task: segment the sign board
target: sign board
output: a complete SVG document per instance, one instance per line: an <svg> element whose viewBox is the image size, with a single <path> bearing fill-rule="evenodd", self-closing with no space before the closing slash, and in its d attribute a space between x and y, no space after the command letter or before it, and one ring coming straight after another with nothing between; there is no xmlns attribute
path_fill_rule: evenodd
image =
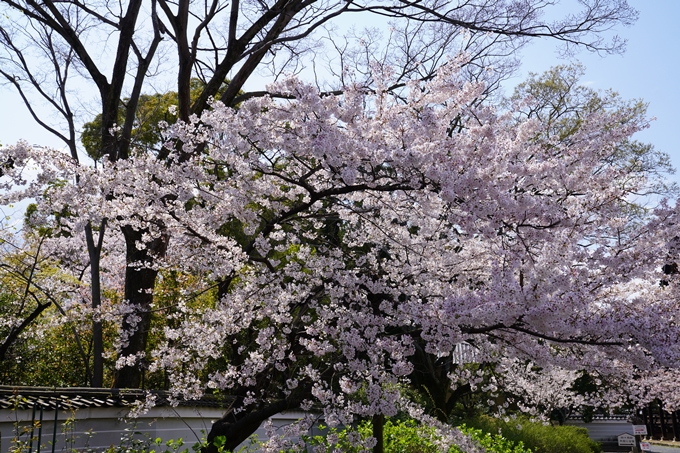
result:
<svg viewBox="0 0 680 453"><path fill-rule="evenodd" d="M630 434L626 433L624 433L618 436L618 445L621 446L635 446L636 444L636 440L634 436Z"/></svg>
<svg viewBox="0 0 680 453"><path fill-rule="evenodd" d="M651 444L648 442L640 442L640 446L641 450L646 451L652 450L651 449Z"/></svg>
<svg viewBox="0 0 680 453"><path fill-rule="evenodd" d="M634 436L635 435L647 435L647 429L646 425L633 425Z"/></svg>

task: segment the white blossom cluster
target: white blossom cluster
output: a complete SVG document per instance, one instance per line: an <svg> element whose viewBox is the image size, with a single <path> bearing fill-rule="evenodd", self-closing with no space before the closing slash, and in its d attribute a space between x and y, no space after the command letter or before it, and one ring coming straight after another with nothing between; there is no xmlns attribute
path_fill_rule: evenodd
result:
<svg viewBox="0 0 680 453"><path fill-rule="evenodd" d="M0 180L5 202L35 196L45 223L66 207L72 214L59 225L74 234L53 238L51 247L72 256L83 254L79 234L87 223L108 219L106 279L115 287L125 267L116 229L131 227L146 231L140 250L162 233L170 236L167 254L152 263L131 263L199 276L205 289L218 282L228 282L218 301L200 308L178 299L173 320L163 331L164 342L146 357L152 370L167 370L175 398L198 398L209 388L245 394L242 411L274 398L298 399L301 407L322 407L327 425L351 424L356 416L394 415L407 404L400 390L410 382L419 349L436 358L448 357L461 342L474 347L476 360L497 364L494 371L506 378L493 381L460 366L452 380L494 393L501 385L514 387L528 411L538 405L588 404L587 396L574 397L569 390L578 372L585 370L623 384L606 397L614 404L647 398L664 375L676 375L680 356L676 281L662 273L679 214L668 204L644 221L631 217L631 196L645 188L646 179L612 160L620 144L648 124L632 111L598 111L586 115L568 138L546 135L548 126L535 120L518 121L514 115L477 102L484 86L461 82L453 60L430 82L411 82L399 96L349 87L342 96L321 96L316 89L291 77L269 89L294 100L250 99L235 110L216 103L198 119L166 129L169 161L143 154L94 168L77 166L57 151L33 150L26 143L0 148L0 161L11 156L15 165ZM21 173L30 160L42 170L37 180L26 184ZM679 402L676 379L664 383L663 398ZM118 366L134 364L141 357L121 357Z"/></svg>

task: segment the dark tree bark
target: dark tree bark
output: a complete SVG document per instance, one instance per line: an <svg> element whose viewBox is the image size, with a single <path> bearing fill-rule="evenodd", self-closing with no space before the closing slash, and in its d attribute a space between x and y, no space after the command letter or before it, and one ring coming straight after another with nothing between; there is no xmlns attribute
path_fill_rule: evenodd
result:
<svg viewBox="0 0 680 453"><path fill-rule="evenodd" d="M384 414L377 414L373 416L372 424L373 436L376 440L376 444L373 449L373 453L384 453Z"/></svg>
<svg viewBox="0 0 680 453"><path fill-rule="evenodd" d="M140 250L137 245L143 242L142 237L147 231L135 229L129 226L123 229L126 242L127 254L127 264L125 276L125 291L124 296L133 311L126 315L123 322L123 331L127 338L120 353L121 357L134 356L145 352L151 323L151 305L153 301L153 290L158 272L153 266L155 258L164 256L167 249L169 237L163 233ZM126 365L117 371L114 383L114 388L139 388L142 382L146 360L138 360L132 365Z"/></svg>
<svg viewBox="0 0 680 453"><path fill-rule="evenodd" d="M266 419L283 411L298 409L300 401L296 399L287 399L273 402L252 411L241 411L237 413L232 409L228 412L219 420L213 423L207 438L207 445L202 449L202 453L217 453L218 451L214 443L215 439L220 436L224 436L226 440L224 446L225 450L232 451L251 436ZM234 409L238 407L243 403L242 398L238 398L233 405Z"/></svg>
<svg viewBox="0 0 680 453"><path fill-rule="evenodd" d="M92 308L96 310L101 304L101 286L100 261L102 248L106 227L106 220L103 220L99 226L98 237L97 243L94 242L94 234L90 223L86 227L85 232L90 261ZM93 320L93 330L92 334L93 342L93 348L92 352L93 358L92 374L91 378L90 385L97 388L103 387L103 355L104 351L103 340L103 329L101 320L96 317Z"/></svg>

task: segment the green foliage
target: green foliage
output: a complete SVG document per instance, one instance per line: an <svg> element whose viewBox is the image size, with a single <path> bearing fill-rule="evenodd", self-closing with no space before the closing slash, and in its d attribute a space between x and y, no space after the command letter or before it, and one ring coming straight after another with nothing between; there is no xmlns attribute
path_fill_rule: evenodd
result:
<svg viewBox="0 0 680 453"><path fill-rule="evenodd" d="M177 92L169 92L162 94L140 95L133 129L131 135L131 141L134 147L148 150L157 146L161 139L161 130L159 124L162 120L170 125L177 121L177 116L169 112L169 108L177 103ZM102 141L102 115L98 114L92 121L84 124L81 134L81 142L90 157L96 160L101 159ZM117 120L118 125L124 125L128 100L124 98L119 105Z"/></svg>
<svg viewBox="0 0 680 453"><path fill-rule="evenodd" d="M189 445L181 438L164 441L160 438L152 439L148 433L143 433L132 428L133 429L127 429L119 445L109 447L105 453L197 453L208 444L205 439ZM258 451L261 444L254 435L248 444L232 452L225 449L226 438L218 435L212 443L217 447L217 453L254 453Z"/></svg>
<svg viewBox="0 0 680 453"><path fill-rule="evenodd" d="M440 453L437 443L439 439L435 429L430 426L424 426L411 419L406 420L387 420L384 425L384 453ZM358 434L362 440L372 436L372 423L368 421L360 424L355 430L347 429L331 429L324 435L305 438L305 449L290 449L285 453L305 453L318 452L331 453L335 452L352 453L369 453L371 449L349 442L352 436ZM476 429L463 427L462 431L469 435L490 453L532 453L531 450L525 448L521 441L517 442L509 440L498 434L489 434ZM449 449L447 453L463 453L458 447L454 446Z"/></svg>
<svg viewBox="0 0 680 453"><path fill-rule="evenodd" d="M11 453L28 453L31 449L32 444L36 441L37 438L34 433L39 429L40 425L39 421L34 421L33 425L21 425L18 421L14 423L13 436L10 441L8 452Z"/></svg>
<svg viewBox="0 0 680 453"><path fill-rule="evenodd" d="M419 426L412 420L402 421L393 421L387 420L384 426L384 441L385 453L397 453L401 452L408 453L436 453L437 450L431 438L434 432L431 428ZM372 434L367 429L367 434ZM373 427L369 425L370 431Z"/></svg>
<svg viewBox="0 0 680 453"><path fill-rule="evenodd" d="M0 380L4 383L16 385L68 387L69 386L85 386L89 384L82 365L81 355L76 343L73 339L72 326L71 322L48 327L45 322L38 322L36 326L22 335L9 352L7 359L0 363ZM60 317L53 309L50 313L46 314L45 318ZM43 332L38 331L45 328Z"/></svg>
<svg viewBox="0 0 680 453"><path fill-rule="evenodd" d="M144 94L139 97L131 134L131 146L141 152L157 151L161 141L162 123L173 124L179 119L176 114L170 111L170 107L178 104L178 94L174 90L163 93ZM81 142L89 156L95 160L101 159L102 141L102 117L100 113L91 121L83 125L81 136ZM205 89L205 84L197 78L192 78L190 85L190 99L193 103ZM119 127L124 124L130 99L126 98L119 103L116 123ZM229 81L225 81L218 91L218 98L226 89Z"/></svg>
<svg viewBox="0 0 680 453"><path fill-rule="evenodd" d="M0 317L4 322L0 326L0 340L6 341L7 351L0 363L0 383L12 385L53 386L80 386L89 385L85 362L91 362L91 317L84 318L76 309L67 314L63 309L64 303L72 297L71 291L78 286L77 278L63 270L59 262L42 252L43 235L37 231L26 227L21 238L15 238L16 243L5 241L0 258ZM105 342L111 347L116 334L113 323L104 323ZM106 369L110 376L113 371L113 363L109 359Z"/></svg>
<svg viewBox="0 0 680 453"><path fill-rule="evenodd" d="M504 437L500 434L483 433L483 431L466 427L462 427L461 430L472 437L476 441L488 452L493 453L532 453L532 450L526 447L522 441L513 441ZM448 453L463 453L458 447L453 447Z"/></svg>
<svg viewBox="0 0 680 453"><path fill-rule="evenodd" d="M601 446L596 442L590 439L586 429L573 426L558 426L548 425L538 422L534 422L522 417L517 418L506 421L486 416L480 416L466 422L466 426L487 433L499 433L506 439L515 443L521 442L534 453L601 453Z"/></svg>
<svg viewBox="0 0 680 453"><path fill-rule="evenodd" d="M40 254L40 237L26 233L24 247L4 254L0 258L0 286L0 320L16 320L12 323L0 325L0 339L8 338L17 324L27 319L35 313L40 313L10 344L4 359L0 361L0 383L11 385L48 386L52 387L85 386L90 385L85 362L92 363L92 332L91 315L85 315L76 309L66 313L62 307L71 295L68 291L78 286L77 278L62 271L60 263ZM111 350L118 331L113 322L105 321L103 325L105 347ZM110 381L115 370L113 359L105 359L105 380Z"/></svg>
<svg viewBox="0 0 680 453"><path fill-rule="evenodd" d="M9 349L6 360L0 362L0 380L3 384L54 387L80 387L90 385L83 362L83 352L90 365L92 360L91 341L92 343L91 318L79 319L68 319L54 307L49 307L31 327L20 336L18 341ZM111 322L103 322L105 349L111 350L117 334L116 326ZM104 382L111 382L115 371L115 358L106 358L104 362ZM78 333L83 351L80 350L74 332Z"/></svg>

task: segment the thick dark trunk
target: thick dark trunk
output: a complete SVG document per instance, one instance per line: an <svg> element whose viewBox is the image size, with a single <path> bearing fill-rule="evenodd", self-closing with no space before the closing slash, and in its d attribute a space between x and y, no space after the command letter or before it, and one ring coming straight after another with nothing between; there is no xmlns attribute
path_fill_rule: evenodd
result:
<svg viewBox="0 0 680 453"><path fill-rule="evenodd" d="M178 116L181 121L189 122L191 102L191 76L195 59L192 55L189 44L187 34L188 30L189 10L189 0L184 0L179 2L178 7L178 13L174 24L177 38L178 56Z"/></svg>
<svg viewBox="0 0 680 453"><path fill-rule="evenodd" d="M118 138L111 135L110 129L119 122L118 118L120 99L127 73L130 52L134 43L133 39L136 29L138 16L144 0L133 0L129 2L124 18L120 18L120 32L115 59L113 63L111 84L99 84L102 102L102 115L103 155L107 155L112 162L128 158L129 143L123 142L119 143Z"/></svg>
<svg viewBox="0 0 680 453"><path fill-rule="evenodd" d="M372 424L373 430L373 436L376 440L376 444L373 449L373 453L384 453L384 414L377 414L373 416Z"/></svg>
<svg viewBox="0 0 680 453"><path fill-rule="evenodd" d="M85 229L87 246L90 258L91 286L92 308L96 310L101 304L101 287L100 264L101 252L106 226L106 219L99 224L98 239L95 245L94 234L91 224L88 223ZM91 387L99 388L103 387L103 330L101 321L95 317L93 321L93 368L90 383Z"/></svg>
<svg viewBox="0 0 680 453"><path fill-rule="evenodd" d="M123 228L127 251L126 258L127 266L125 276L125 298L133 311L125 316L122 327L125 336L127 333L126 344L121 351L119 357L140 355L145 353L151 321L151 305L153 301L153 292L158 272L152 266L156 258L162 258L165 254L168 242L168 236L164 234L150 242L145 244L146 248L140 251L136 245L142 241L143 230L136 230L128 226ZM134 364L124 366L117 371L114 383L114 388L139 388L142 382L145 364L145 360L136 360Z"/></svg>
<svg viewBox="0 0 680 453"><path fill-rule="evenodd" d="M423 395L430 403L433 416L443 423L448 423L449 418L456 404L462 397L470 392L469 385L459 386L453 391L451 387L451 382L448 376L454 366L456 366L450 358L439 358L426 352L420 343L415 342L416 352L410 357L414 367L414 372L409 376L415 389Z"/></svg>
<svg viewBox="0 0 680 453"><path fill-rule="evenodd" d="M207 438L207 445L201 449L201 453L217 453L219 449L215 446L214 442L217 437L224 436L225 440L224 447L224 451L234 451L238 445L247 440L258 428L258 427L270 417L280 412L287 410L293 410L299 408L300 400L297 399L293 400L282 400L271 403L257 410L251 412L243 411L236 413L232 409L219 420L213 424ZM235 402L234 407L238 407L242 401L241 397Z"/></svg>

